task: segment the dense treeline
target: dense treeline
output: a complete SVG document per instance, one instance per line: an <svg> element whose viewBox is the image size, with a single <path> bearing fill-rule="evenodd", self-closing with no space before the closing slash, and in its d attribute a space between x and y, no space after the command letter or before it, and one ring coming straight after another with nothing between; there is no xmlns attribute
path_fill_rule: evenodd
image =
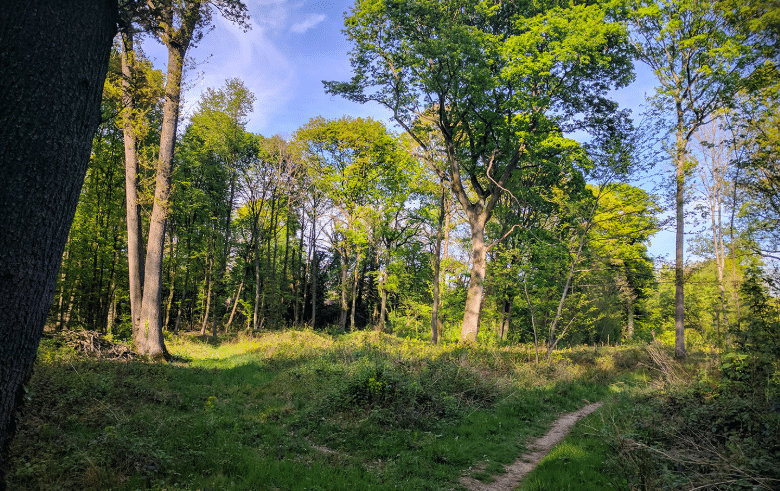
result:
<svg viewBox="0 0 780 491"><path fill-rule="evenodd" d="M152 221L165 217L158 306L161 331L197 330L201 335L307 326L337 332L368 328L418 337L532 342L550 351L562 343L612 343L633 338L678 338L679 272L648 257L647 244L664 223L665 191L650 192L631 184L658 161L659 135L671 135L670 155L678 167L674 206L694 208L699 218L687 218L697 231L684 271L685 325L692 331L688 342L725 346L751 313L739 293L747 270L758 279L771 253L776 220L776 84L771 78L775 54L767 43L774 31L770 11L760 3L739 11L719 3L717 14L701 13L698 5L682 5L691 19L716 15L718 32L737 35L742 57L715 44L698 47L696 76L708 82L710 105L668 123L664 112L675 99L674 87L663 85L655 99L654 130L667 126L669 133L635 127L608 97L608 89L632 81L632 56L649 64L664 84L680 65L659 65L651 32L673 16L664 5L648 4L625 16L604 5L527 12L500 6L473 19L460 19L449 4L388 3L378 10L358 1L347 21L347 36L355 43L353 82L325 84L328 91L359 101L374 100L393 109L403 134L371 119L315 117L289 137L254 135L245 129L255 98L237 78L205 91L174 145L170 197L161 204L158 163L164 148L165 105L172 74L164 75L134 51L129 26L115 46L103 95L102 121L94 141L90 166L62 263L49 323L55 330L85 328L134 340L142 353L140 313L134 314L133 295L143 292L144 280L145 254L127 240L151 244ZM407 63L404 86L396 86L377 59ZM507 27L498 38L484 37L500 16L541 21ZM426 32L406 32L403 19L410 7L430 22ZM398 45L437 57L421 66L394 51ZM365 40L388 37L410 44L388 44L387 50ZM456 19L450 27L437 24L435 19L447 12ZM129 209L126 182L134 181L135 204ZM564 18L572 25L565 33L553 27ZM587 135L584 144L569 137L574 131ZM663 31L677 40L693 33ZM599 18L599 35L585 28ZM443 79L439 67L458 66ZM464 76L481 82L457 86ZM141 287L130 285L136 267ZM635 39L625 29L626 20L635 27ZM127 25L151 29L136 18ZM381 25L398 27L390 33L376 29ZM727 100L724 88L740 89ZM561 43L542 43L531 34ZM507 125L506 110L516 115Z"/></svg>

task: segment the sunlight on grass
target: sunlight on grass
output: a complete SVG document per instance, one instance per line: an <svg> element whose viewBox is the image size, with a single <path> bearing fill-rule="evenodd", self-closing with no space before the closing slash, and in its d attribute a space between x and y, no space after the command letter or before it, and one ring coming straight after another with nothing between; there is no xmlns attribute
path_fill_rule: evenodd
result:
<svg viewBox="0 0 780 491"><path fill-rule="evenodd" d="M444 343L437 345L367 330L333 337L309 330L287 330L252 336L205 338L184 335L166 340L174 359L171 364L90 360L50 342L42 345L36 373L29 385L30 399L12 450L14 466L8 474L15 489L137 489L180 490L215 489L451 489L465 470L472 468L476 476L488 482L521 454L523 440L544 434L559 413L575 410L616 390L619 380L630 386L640 355L630 348L562 349L551 362L533 363L532 345L493 347ZM570 451L569 462L581 459Z"/></svg>

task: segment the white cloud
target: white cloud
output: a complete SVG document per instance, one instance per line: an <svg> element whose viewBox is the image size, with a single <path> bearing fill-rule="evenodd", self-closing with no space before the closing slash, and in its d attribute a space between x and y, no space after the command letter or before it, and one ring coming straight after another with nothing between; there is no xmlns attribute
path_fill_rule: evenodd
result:
<svg viewBox="0 0 780 491"><path fill-rule="evenodd" d="M217 88L222 86L227 78L239 77L256 97L254 111L250 114L248 129L254 131L265 129L273 115L282 109L294 94L293 90L296 84L295 68L278 44L273 33L275 29L266 22L258 22L254 16L250 21L252 29L246 33L236 26L217 16L214 32L208 34L200 47L196 51L199 56L212 55L203 69L202 77L188 93L188 99L194 106L203 90L207 87Z"/></svg>
<svg viewBox="0 0 780 491"><path fill-rule="evenodd" d="M326 19L326 15L322 14L309 14L302 22L296 23L291 26L290 30L295 33L302 34L314 27Z"/></svg>

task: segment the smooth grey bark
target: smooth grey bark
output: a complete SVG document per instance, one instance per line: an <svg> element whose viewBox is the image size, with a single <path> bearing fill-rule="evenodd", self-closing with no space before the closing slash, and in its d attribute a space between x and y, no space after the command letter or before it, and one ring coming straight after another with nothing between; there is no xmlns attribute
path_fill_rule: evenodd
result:
<svg viewBox="0 0 780 491"><path fill-rule="evenodd" d="M66 241L88 165L93 137L100 120L100 102L113 37L116 31L117 7L114 0L39 0L32 6L4 5L0 12L0 163L0 298L0 470L7 467L5 454L12 434L16 403L21 400L21 387L30 374L52 299ZM0 490L6 487L0 475Z"/></svg>
<svg viewBox="0 0 780 491"><path fill-rule="evenodd" d="M142 236L140 214L138 203L137 180L138 168L137 145L133 124L133 114L135 107L135 102L132 90L134 79L135 56L133 35L129 28L122 32L121 66L122 70L122 82L121 87L123 108L122 119L125 161L126 220L128 236L128 265L129 291L133 337L135 340L139 328L143 286L143 270L141 266L144 262L141 244Z"/></svg>
<svg viewBox="0 0 780 491"><path fill-rule="evenodd" d="M173 11L168 11L169 17L162 20L166 30L161 37L168 50L168 59L159 154L156 172L154 202L149 225L144 272L144 282L141 313L139 322L138 335L134 340L138 353L153 359L169 358L164 342L161 323L162 268L165 236L171 191L171 178L173 171L173 159L180 105L183 64L197 18L187 18L191 25L184 25L177 31L173 26Z"/></svg>
<svg viewBox="0 0 780 491"><path fill-rule="evenodd" d="M685 169L685 162L687 154L687 140L685 136L685 123L682 104L678 99L676 106L677 110L676 151L675 197L676 213L675 267L675 357L680 358L685 358L687 353L685 347L684 312L684 205Z"/></svg>

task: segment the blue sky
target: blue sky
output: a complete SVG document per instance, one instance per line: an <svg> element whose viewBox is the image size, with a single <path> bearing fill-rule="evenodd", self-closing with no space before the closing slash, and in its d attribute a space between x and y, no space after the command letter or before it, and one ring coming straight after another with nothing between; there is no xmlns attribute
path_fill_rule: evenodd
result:
<svg viewBox="0 0 780 491"><path fill-rule="evenodd" d="M348 54L350 46L342 32L344 15L353 6L353 0L244 0L250 11L252 30L245 32L215 14L215 27L189 55L196 65L185 74L185 116L194 107L205 87L221 87L228 78L239 77L255 95L257 99L247 127L249 131L267 136L278 134L289 135L314 117L336 118L346 115L357 117L372 117L393 125L388 111L375 104L360 105L324 93L322 80L347 81L351 76ZM645 100L645 94L653 93L653 76L646 68L637 65L637 81L630 86L615 93L614 98L621 106L631 108L636 113ZM655 256L670 256L674 248L674 233L663 231L652 238L650 253ZM167 55L163 47L151 39L143 43L144 51L157 68L164 69ZM657 170L659 174L668 172L667 167Z"/></svg>
<svg viewBox="0 0 780 491"><path fill-rule="evenodd" d="M289 135L313 117L335 118L348 114L352 116L370 116L385 121L389 121L389 113L376 105L360 105L324 93L321 80L349 80L350 68L347 54L350 47L342 33L344 13L350 9L353 0L318 0L296 1L246 0L251 18L252 30L245 32L215 15L215 27L189 55L198 64L185 75L189 85L186 95L186 106L192 108L205 88L221 86L227 78L239 77L258 98L246 129L267 136L278 134ZM144 43L144 50L158 68L164 68L168 55L153 39Z"/></svg>

